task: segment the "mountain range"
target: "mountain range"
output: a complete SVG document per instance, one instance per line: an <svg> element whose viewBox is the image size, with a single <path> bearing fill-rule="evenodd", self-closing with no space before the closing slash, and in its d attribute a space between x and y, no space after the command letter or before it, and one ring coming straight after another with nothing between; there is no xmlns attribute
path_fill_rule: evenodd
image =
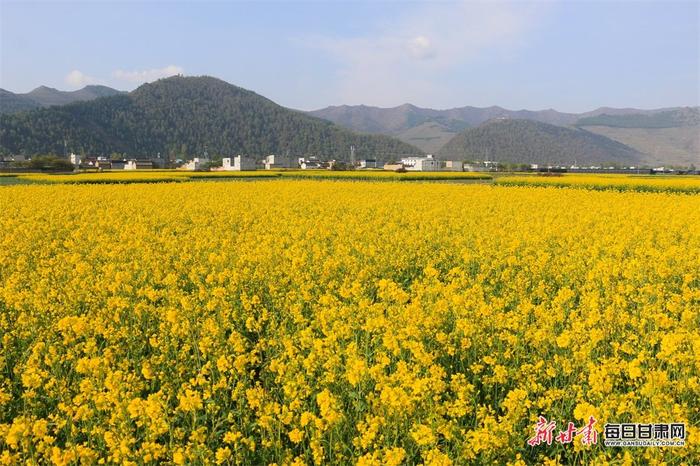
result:
<svg viewBox="0 0 700 466"><path fill-rule="evenodd" d="M552 109L537 111L523 110L513 111L498 107L463 107L446 110L427 109L408 104L392 108L361 106L338 106L310 112L301 112L283 107L253 92L211 77L189 77L175 76L144 85L128 93L101 86L88 86L78 91L66 92L42 86L27 94L16 94L0 89L0 154L62 154L68 151L98 155L154 156L159 153L171 158L242 153L257 155L276 153L298 156L313 155L328 158L348 159L350 146L356 146L356 158L374 158L380 161L396 160L407 155L433 153L444 159L471 160L487 159L517 163L599 164L608 162L631 165L700 165L700 108L681 107L650 110L603 108L579 114L559 112Z"/></svg>
<svg viewBox="0 0 700 466"><path fill-rule="evenodd" d="M106 86L96 85L89 85L79 90L73 91L62 91L45 86L41 86L27 93L14 93L0 88L0 114L9 114L41 108L56 105L63 105L78 101L86 101L119 94L123 92Z"/></svg>
<svg viewBox="0 0 700 466"><path fill-rule="evenodd" d="M423 108L408 104L391 108L384 108L364 106L335 106L308 112L312 115L326 119L353 130L396 137L429 153L437 153L460 132L480 125L495 119L527 120L575 129L584 129L628 146L641 154L638 159L647 164L700 164L700 107L679 107L648 110L602 107L592 111L577 114L560 112L552 109L538 111L522 110L514 111L495 106L483 108L469 106L443 110ZM525 126L515 125L512 130L524 130Z"/></svg>
<svg viewBox="0 0 700 466"><path fill-rule="evenodd" d="M211 77L189 77L175 76L140 86L131 92L7 115L0 115L0 154L63 154L67 151L95 155L124 155L134 157L153 157L160 153L163 157L184 158L203 155L206 151L210 156L225 156L239 153L260 156L274 153L301 156L315 155L329 158L348 159L351 146L355 146L357 158L370 157L385 160L420 154L420 150L395 138L382 135L359 134L318 118L280 106L258 94Z"/></svg>

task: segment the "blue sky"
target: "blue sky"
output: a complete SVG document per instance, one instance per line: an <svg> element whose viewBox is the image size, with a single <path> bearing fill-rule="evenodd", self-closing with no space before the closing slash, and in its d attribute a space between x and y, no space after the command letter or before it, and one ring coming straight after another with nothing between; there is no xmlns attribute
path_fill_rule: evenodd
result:
<svg viewBox="0 0 700 466"><path fill-rule="evenodd" d="M603 106L649 108L700 104L700 2L573 1L521 2L342 2L338 1L218 2L134 2L38 2L0 0L0 88L23 93L43 84L61 89L76 89L92 82L130 91L142 83L172 74L211 75L254 91L288 107L306 110L341 104L393 106L408 102L431 108L498 105L513 109L545 109L579 112Z"/></svg>

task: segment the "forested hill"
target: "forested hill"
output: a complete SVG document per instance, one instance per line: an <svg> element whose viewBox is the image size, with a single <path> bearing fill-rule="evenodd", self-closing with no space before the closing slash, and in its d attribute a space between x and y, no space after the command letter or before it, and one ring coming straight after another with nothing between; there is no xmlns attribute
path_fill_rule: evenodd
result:
<svg viewBox="0 0 700 466"><path fill-rule="evenodd" d="M581 165L608 163L633 164L640 162L643 156L634 149L605 137L580 129L573 129L532 121L504 119L489 121L475 128L469 128L457 135L440 150L439 157L444 159L491 160L501 162L522 163L559 164L571 165L575 163Z"/></svg>
<svg viewBox="0 0 700 466"><path fill-rule="evenodd" d="M0 153L63 154L65 139L68 151L97 155L117 153L133 156L152 156L159 153L173 157L189 157L207 152L210 156L238 154L265 155L272 153L296 155L313 155L333 158L348 159L351 144L355 146L357 158L369 157L385 160L395 159L407 154L420 154L419 149L388 136L357 134L326 121L284 108L257 94L212 77L187 77L177 76L142 85L131 93L0 117Z"/></svg>

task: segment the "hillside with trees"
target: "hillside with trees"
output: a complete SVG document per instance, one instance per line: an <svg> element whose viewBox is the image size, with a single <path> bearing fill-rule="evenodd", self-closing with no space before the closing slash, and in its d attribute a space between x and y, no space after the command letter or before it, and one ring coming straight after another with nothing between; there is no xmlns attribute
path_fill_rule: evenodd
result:
<svg viewBox="0 0 700 466"><path fill-rule="evenodd" d="M638 164L642 159L642 154L628 146L599 135L580 129L573 129L534 121L505 119L497 119L485 123L475 128L466 129L455 137L442 148L438 154L440 158L454 160L489 160L507 163L526 163L571 165L612 164Z"/></svg>
<svg viewBox="0 0 700 466"><path fill-rule="evenodd" d="M68 151L93 155L109 155L115 153L135 157L150 157L160 154L172 158L182 158L207 153L211 156L236 154L263 155L274 153L304 156L311 155L331 158L348 159L351 144L355 146L357 158L367 157L388 160L422 153L419 149L388 136L357 134L326 121L278 105L262 96L211 77L187 77L177 76L142 85L130 93L0 117L0 153L63 155L65 145Z"/></svg>

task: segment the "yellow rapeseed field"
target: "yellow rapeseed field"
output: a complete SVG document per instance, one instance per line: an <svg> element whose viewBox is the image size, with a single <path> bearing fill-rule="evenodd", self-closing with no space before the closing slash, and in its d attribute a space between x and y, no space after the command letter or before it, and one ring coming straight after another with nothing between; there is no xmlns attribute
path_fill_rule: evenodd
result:
<svg viewBox="0 0 700 466"><path fill-rule="evenodd" d="M246 183L171 183L120 185L30 185L0 187L0 464L331 464L388 465L637 463L698 464L700 445L700 195L498 186L298 180ZM528 446L540 414L563 428L569 420L580 426L594 415L600 436L605 422L682 422L689 428L686 447L614 448L580 443Z"/></svg>
<svg viewBox="0 0 700 466"><path fill-rule="evenodd" d="M189 181L199 179L238 178L274 178L279 175L273 172L265 171L258 171L244 172L238 171L202 172L173 170L169 170L127 170L96 172L87 172L66 174L36 173L21 174L17 175L19 179L30 182L66 184L120 184Z"/></svg>
<svg viewBox="0 0 700 466"><path fill-rule="evenodd" d="M74 184L120 184L186 181L211 179L272 178L287 177L291 178L334 179L375 180L379 181L462 180L489 180L493 177L489 173L469 172L407 172L401 173L379 170L359 170L343 171L321 170L275 170L237 171L197 171L171 170L121 170L98 172L87 172L66 174L34 173L15 174L9 175L28 182Z"/></svg>
<svg viewBox="0 0 700 466"><path fill-rule="evenodd" d="M515 175L502 177L497 180L498 184L513 186L543 186L572 187L589 189L606 190L661 192L677 192L700 193L700 175L639 175L617 174L567 174L551 176L535 174Z"/></svg>

